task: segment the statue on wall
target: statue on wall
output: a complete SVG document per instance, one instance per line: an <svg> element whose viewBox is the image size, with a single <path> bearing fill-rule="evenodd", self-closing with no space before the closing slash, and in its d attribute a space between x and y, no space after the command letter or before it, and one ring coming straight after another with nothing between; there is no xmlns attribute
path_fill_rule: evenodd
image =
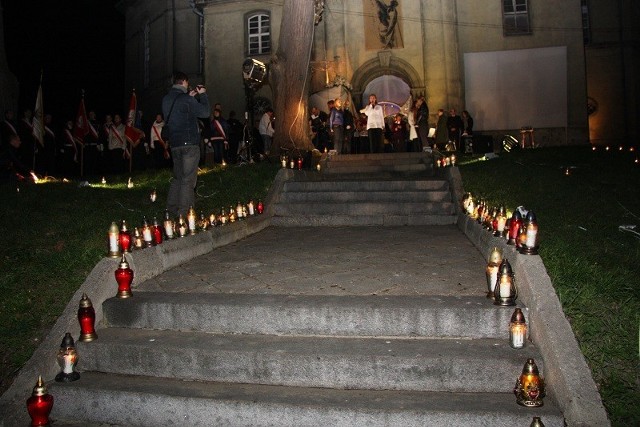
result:
<svg viewBox="0 0 640 427"><path fill-rule="evenodd" d="M400 48L404 47L401 31L400 4L399 0L363 0L363 4L365 33L365 45L366 49L375 50L383 49Z"/></svg>

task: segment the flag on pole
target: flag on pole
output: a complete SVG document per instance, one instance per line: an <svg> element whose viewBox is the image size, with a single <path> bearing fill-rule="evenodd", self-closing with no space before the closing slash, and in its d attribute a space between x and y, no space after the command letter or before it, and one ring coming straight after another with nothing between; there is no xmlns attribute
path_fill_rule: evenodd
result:
<svg viewBox="0 0 640 427"><path fill-rule="evenodd" d="M34 137L41 146L44 147L44 118L42 84L42 72L41 74L40 84L38 92L35 105L34 110L32 133Z"/></svg>
<svg viewBox="0 0 640 427"><path fill-rule="evenodd" d="M74 125L73 131L73 135L77 142L83 144L85 136L89 134L90 130L86 111L84 101L84 94L83 92L80 102Z"/></svg>
<svg viewBox="0 0 640 427"><path fill-rule="evenodd" d="M136 116L137 112L137 99L136 94L134 89L131 96L128 114L125 129L125 136L128 142L135 147L139 143L140 139L144 136L144 132L139 129L135 127Z"/></svg>

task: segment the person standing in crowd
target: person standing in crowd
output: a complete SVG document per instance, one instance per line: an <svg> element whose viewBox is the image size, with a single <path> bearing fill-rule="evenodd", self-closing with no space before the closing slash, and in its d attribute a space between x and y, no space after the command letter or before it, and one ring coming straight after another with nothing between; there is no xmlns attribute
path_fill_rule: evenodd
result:
<svg viewBox="0 0 640 427"><path fill-rule="evenodd" d="M326 131L326 123L328 120L328 115L314 106L311 109L310 119L309 122L312 134L312 142L315 148L322 152L327 148L328 137Z"/></svg>
<svg viewBox="0 0 640 427"><path fill-rule="evenodd" d="M363 153L368 152L368 139L367 122L367 118L366 114L357 112L358 117L355 124L356 128L356 133L357 135L354 142L355 147L354 154L359 154Z"/></svg>
<svg viewBox="0 0 640 427"><path fill-rule="evenodd" d="M25 164L33 166L37 149L36 144L36 139L33 135L33 115L32 110L28 109L23 111L23 115L21 119L18 123L17 130L21 143L19 149L22 161Z"/></svg>
<svg viewBox="0 0 640 427"><path fill-rule="evenodd" d="M150 141L149 146L154 168L159 169L165 167L170 157L169 150L168 141L164 141L162 137L162 130L165 124L162 114L157 114L156 118L151 127L150 134Z"/></svg>
<svg viewBox="0 0 640 427"><path fill-rule="evenodd" d="M68 119L63 129L63 138L60 150L62 161L62 171L65 176L74 176L79 174L80 151L78 147L78 143L73 135L73 121Z"/></svg>
<svg viewBox="0 0 640 427"><path fill-rule="evenodd" d="M227 121L228 137L229 146L228 155L230 163L236 163L238 159L238 152L242 138L243 134L243 130L244 126L236 117L236 112L232 110L229 113L229 117Z"/></svg>
<svg viewBox="0 0 640 427"><path fill-rule="evenodd" d="M0 127L0 149L4 145L9 143L12 135L18 135L17 129L15 121L15 113L11 110L5 110L4 115L4 119Z"/></svg>
<svg viewBox="0 0 640 427"><path fill-rule="evenodd" d="M454 144L453 150L460 149L460 137L463 124L461 117L459 116L454 108L451 108L449 112L449 116L447 120L447 124L449 141Z"/></svg>
<svg viewBox="0 0 640 427"><path fill-rule="evenodd" d="M472 136L473 132L473 119L467 110L461 112L462 118L462 124L463 122L461 139L463 142L459 149L462 153L466 151L466 147L464 147L465 143L469 142Z"/></svg>
<svg viewBox="0 0 640 427"><path fill-rule="evenodd" d="M53 116L50 114L45 114L43 118L44 130L43 142L45 146L42 148L41 167L45 175L53 175L56 170L56 139L55 134L52 128L53 126Z"/></svg>
<svg viewBox="0 0 640 427"><path fill-rule="evenodd" d="M449 139L447 125L448 119L447 115L443 109L439 109L437 115L437 120L435 134L435 146L441 149L445 149Z"/></svg>
<svg viewBox="0 0 640 427"><path fill-rule="evenodd" d="M376 153L380 152L384 144L384 137L383 132L385 128L384 115L383 108L377 102L377 97L374 93L369 96L369 104L360 111L367 115L367 127L369 143L369 153Z"/></svg>
<svg viewBox="0 0 640 427"><path fill-rule="evenodd" d="M329 123L329 127L332 138L333 149L336 150L337 154L343 154L344 136L344 117L342 109L342 101L337 97L330 106Z"/></svg>
<svg viewBox="0 0 640 427"><path fill-rule="evenodd" d="M400 112L394 115L394 119L390 126L391 130L391 144L394 152L404 152L406 144L407 137L406 130L406 123L403 119L403 116Z"/></svg>
<svg viewBox="0 0 640 427"><path fill-rule="evenodd" d="M96 130L97 122L94 111L90 111L87 118L88 120L89 132L85 135L83 143L84 143L83 150L83 173L90 176L99 173L98 163L100 154L98 146L99 144L99 136Z"/></svg>
<svg viewBox="0 0 640 427"><path fill-rule="evenodd" d="M353 139L355 131L355 120L350 108L350 100L351 99L347 98L344 103L343 113L344 129L345 134L344 141L344 146L343 151L347 154L353 154Z"/></svg>
<svg viewBox="0 0 640 427"><path fill-rule="evenodd" d="M3 182L7 181L13 184L20 180L31 180L31 169L25 164L22 161L19 154L21 141L19 136L15 133L12 133L7 135L2 147L0 149L0 182Z"/></svg>
<svg viewBox="0 0 640 427"><path fill-rule="evenodd" d="M110 164L110 170L114 173L121 173L125 172L128 159L126 153L127 145L125 137L125 126L122 122L121 116L118 114L113 115L113 123L110 124L108 132L108 145Z"/></svg>
<svg viewBox="0 0 640 427"><path fill-rule="evenodd" d="M208 148L213 149L214 157L214 163L220 164L229 162L228 156L227 154L229 150L228 133L228 128L227 123L221 115L221 110L217 109L214 109L210 125L210 136L208 144Z"/></svg>
<svg viewBox="0 0 640 427"><path fill-rule="evenodd" d="M416 108L417 106L417 113L418 113L416 121L418 127L417 130L418 135L422 147L430 147L428 139L429 129L429 125L428 121L429 117L429 111L426 100L424 96L420 96L417 101Z"/></svg>
<svg viewBox="0 0 640 427"><path fill-rule="evenodd" d="M190 207L195 207L195 196L194 192L197 180L197 172L200 159L200 143L199 118L208 119L211 109L204 86L197 86L194 90L188 91L189 83L188 76L182 72L175 72L172 87L162 101L162 111L167 120L166 126L169 126L169 138L173 163L173 178L170 185L167 201L167 210L172 216L186 215Z"/></svg>
<svg viewBox="0 0 640 427"><path fill-rule="evenodd" d="M263 148L265 156L269 156L272 142L272 138L274 133L274 129L272 124L274 116L273 108L268 107L261 118L259 125L259 132L261 136L263 143Z"/></svg>
<svg viewBox="0 0 640 427"><path fill-rule="evenodd" d="M417 109L417 100L412 103L411 108L407 116L407 121L409 129L407 144L407 152L422 152L422 147L417 132L417 125L416 121L418 112Z"/></svg>

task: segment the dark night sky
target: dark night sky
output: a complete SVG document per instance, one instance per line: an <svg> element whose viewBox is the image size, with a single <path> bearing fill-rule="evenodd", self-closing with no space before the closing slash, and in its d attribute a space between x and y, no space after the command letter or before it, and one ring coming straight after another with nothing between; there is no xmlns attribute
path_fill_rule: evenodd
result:
<svg viewBox="0 0 640 427"><path fill-rule="evenodd" d="M116 0L2 0L4 15L5 44L9 68L19 80L20 86L19 110L34 108L41 68L43 72L43 96L45 112L51 112L58 127L67 119L73 119L76 113L82 90L85 89L85 102L87 110L94 109L101 120L106 112L123 112L128 106L128 99L124 91L124 17L115 8Z"/></svg>

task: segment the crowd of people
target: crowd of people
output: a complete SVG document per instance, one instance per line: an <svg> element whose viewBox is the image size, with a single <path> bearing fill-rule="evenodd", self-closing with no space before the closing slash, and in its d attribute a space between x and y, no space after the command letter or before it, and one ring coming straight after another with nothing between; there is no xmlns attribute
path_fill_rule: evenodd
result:
<svg viewBox="0 0 640 427"><path fill-rule="evenodd" d="M311 136L314 147L322 152L332 150L339 154L351 154L393 152L414 152L429 151L435 148L440 150L464 152L464 142L473 135L473 119L466 109L460 116L453 107L447 112L443 109L439 109L435 123L429 122L429 110L425 97L418 97L407 114L398 113L385 116L383 107L378 103L376 94L370 94L368 105L356 112L351 112L349 100L343 102L340 98L327 102L327 113L315 106L311 108L309 122L312 134Z"/></svg>
<svg viewBox="0 0 640 427"><path fill-rule="evenodd" d="M17 176L28 176L33 170L38 176L75 177L91 177L123 173L133 170L171 168L175 157L167 137L163 137L164 117L179 119L178 109L175 114L169 106L163 106L164 110L156 115L152 123L148 123L142 111L137 112L135 127L143 131L139 140L133 143L127 139L122 114L106 114L102 122L98 121L95 110L87 113L90 130L80 141L74 130L74 122L68 119L60 129L54 128L51 114L44 115L44 135L41 141L34 136L33 112L27 108L18 121L13 111L5 111L0 130L0 179L9 176L9 166ZM309 122L312 143L320 152L333 151L342 154L393 152L417 152L434 149L464 152L465 140L473 134L473 120L467 110L458 115L455 109L439 109L434 122L430 122L429 110L425 97L418 97L407 114L398 113L386 116L375 94L371 94L367 105L359 110L352 110L350 101L337 98L328 102L326 112L314 106L310 111ZM274 128L274 111L268 107L256 122L256 126L249 126L237 119L234 110L225 117L221 104L217 103L195 119L193 132L197 133L199 156L198 165L233 164L248 159L246 142L251 141L252 154L270 155ZM196 91L190 96L202 95Z"/></svg>

